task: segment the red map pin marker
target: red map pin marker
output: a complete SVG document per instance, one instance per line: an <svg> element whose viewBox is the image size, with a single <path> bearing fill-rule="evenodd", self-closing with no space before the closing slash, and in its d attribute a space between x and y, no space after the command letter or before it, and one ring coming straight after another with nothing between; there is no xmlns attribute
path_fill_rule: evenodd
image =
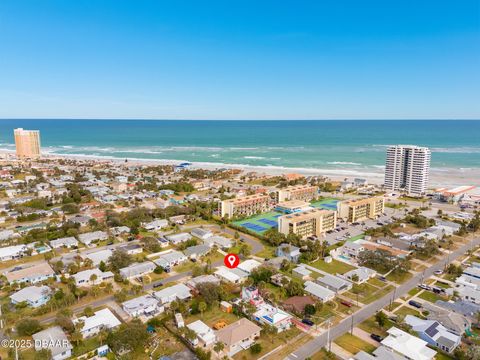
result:
<svg viewBox="0 0 480 360"><path fill-rule="evenodd" d="M227 254L224 258L224 265L231 269L235 268L239 265L240 261L240 259L238 255L234 254Z"/></svg>

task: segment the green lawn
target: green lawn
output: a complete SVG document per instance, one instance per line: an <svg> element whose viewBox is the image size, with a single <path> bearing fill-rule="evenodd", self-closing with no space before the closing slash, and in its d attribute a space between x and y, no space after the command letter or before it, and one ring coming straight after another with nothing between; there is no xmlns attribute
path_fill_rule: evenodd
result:
<svg viewBox="0 0 480 360"><path fill-rule="evenodd" d="M335 340L334 342L338 345L352 354L355 354L362 350L368 353L372 352L377 348L369 343L349 333L346 333Z"/></svg>
<svg viewBox="0 0 480 360"><path fill-rule="evenodd" d="M378 325L375 320L375 316L372 316L356 326L360 327L359 328L369 333L370 334L375 334L379 335L383 337L387 336L387 334L386 330L395 325L395 323L389 320L386 320L386 324L383 328Z"/></svg>
<svg viewBox="0 0 480 360"><path fill-rule="evenodd" d="M420 318L424 318L419 311L415 310L405 306L404 306L395 312L396 315L401 315L405 316L408 315L412 315Z"/></svg>
<svg viewBox="0 0 480 360"><path fill-rule="evenodd" d="M401 273L392 273L387 276L387 280L395 282L399 284L401 284L409 280L413 275L409 272L405 272Z"/></svg>
<svg viewBox="0 0 480 360"><path fill-rule="evenodd" d="M420 292L421 290L420 288L416 287L412 289L407 293L411 296L414 296Z"/></svg>
<svg viewBox="0 0 480 360"><path fill-rule="evenodd" d="M429 291L425 291L418 295L418 297L429 302L434 303L438 300L444 300L444 298L440 296L439 295Z"/></svg>
<svg viewBox="0 0 480 360"><path fill-rule="evenodd" d="M367 283L365 283L358 286L358 301L365 304L368 304L382 297L386 294L393 290L393 286L389 285L382 289L373 286ZM355 294L355 289L351 289L350 291L344 293L344 295L352 299L353 300L357 300L357 294Z"/></svg>
<svg viewBox="0 0 480 360"><path fill-rule="evenodd" d="M455 358L443 353L439 352L437 352L437 354L434 359L437 360L455 360Z"/></svg>
<svg viewBox="0 0 480 360"><path fill-rule="evenodd" d="M312 266L320 270L327 272L331 274L343 274L351 270L355 269L356 268L352 266L342 262L333 259L331 263L325 263L324 259L320 259L310 264Z"/></svg>

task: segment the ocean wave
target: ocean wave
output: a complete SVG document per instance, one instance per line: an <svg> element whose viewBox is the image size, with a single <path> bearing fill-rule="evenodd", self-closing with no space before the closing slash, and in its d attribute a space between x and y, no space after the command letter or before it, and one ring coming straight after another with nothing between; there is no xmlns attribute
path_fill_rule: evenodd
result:
<svg viewBox="0 0 480 360"><path fill-rule="evenodd" d="M434 153L463 153L467 154L476 153L480 153L480 147L455 147L447 148L449 147L444 147L436 148L434 147L430 149Z"/></svg>
<svg viewBox="0 0 480 360"><path fill-rule="evenodd" d="M327 164L336 165L354 165L358 166L362 165L361 163L349 162L338 161L335 161L331 162L327 162Z"/></svg>
<svg viewBox="0 0 480 360"><path fill-rule="evenodd" d="M265 157L257 156L243 156L244 159L257 159L259 160L266 159Z"/></svg>

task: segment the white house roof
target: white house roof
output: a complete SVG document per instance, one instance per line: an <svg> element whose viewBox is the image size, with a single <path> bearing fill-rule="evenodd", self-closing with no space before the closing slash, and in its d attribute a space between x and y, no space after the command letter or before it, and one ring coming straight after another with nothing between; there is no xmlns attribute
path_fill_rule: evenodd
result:
<svg viewBox="0 0 480 360"><path fill-rule="evenodd" d="M163 303L171 302L177 299L183 300L187 299L191 296L190 290L186 285L182 284L178 284L163 289L155 292L153 295Z"/></svg>
<svg viewBox="0 0 480 360"><path fill-rule="evenodd" d="M100 231L94 231L96 232L92 232L81 234L79 236L79 240L83 243L87 244L94 241L99 240L103 240L108 238L108 234L106 232Z"/></svg>
<svg viewBox="0 0 480 360"><path fill-rule="evenodd" d="M144 295L124 302L122 303L122 307L127 311L131 313L144 309L157 306L159 302L156 298L151 295Z"/></svg>
<svg viewBox="0 0 480 360"><path fill-rule="evenodd" d="M23 302L24 301L35 302L52 292L48 286L30 286L22 289L16 292L10 296L11 300L17 303Z"/></svg>
<svg viewBox="0 0 480 360"><path fill-rule="evenodd" d="M32 335L34 342L35 346L35 350L49 349L53 358L73 348L66 335L63 331L59 326L55 326L41 331L37 333Z"/></svg>
<svg viewBox="0 0 480 360"><path fill-rule="evenodd" d="M252 259L248 259L240 263L237 268L242 270L249 274L250 274L252 270L253 270L261 265L261 263L257 261Z"/></svg>
<svg viewBox="0 0 480 360"><path fill-rule="evenodd" d="M101 282L102 280L106 278L110 278L114 276L114 275L111 271L103 272L95 267L94 269L90 269L82 271L79 272L73 275L72 276L78 284L85 281L89 282L92 275L96 275L97 277L97 281Z"/></svg>
<svg viewBox="0 0 480 360"><path fill-rule="evenodd" d="M51 240L50 242L50 246L54 247L65 246L74 246L78 245L78 242L76 238L72 237L63 237L65 238L60 238L55 240Z"/></svg>
<svg viewBox="0 0 480 360"><path fill-rule="evenodd" d="M427 342L415 336L413 336L395 327L392 327L387 331L390 335L384 339L381 344L409 358L419 360L430 360L434 358L437 352L427 347Z"/></svg>
<svg viewBox="0 0 480 360"><path fill-rule="evenodd" d="M100 326L103 326L109 329L113 328L121 324L121 323L118 319L110 310L106 308L95 312L93 316L87 317L84 316L77 319L84 322L84 327L83 325L82 332L84 332L96 328Z"/></svg>
<svg viewBox="0 0 480 360"><path fill-rule="evenodd" d="M311 281L307 281L304 283L305 289L305 291L324 301L328 301L335 296L334 292L322 286Z"/></svg>
<svg viewBox="0 0 480 360"><path fill-rule="evenodd" d="M156 266L153 262L149 261L144 261L146 262L138 263L134 263L126 267L119 270L121 276L126 277L131 277L148 272L152 272L156 267Z"/></svg>
<svg viewBox="0 0 480 360"><path fill-rule="evenodd" d="M210 343L214 341L216 337L214 331L210 327L200 320L191 323L187 325L188 328L195 332L200 339L206 343Z"/></svg>
<svg viewBox="0 0 480 360"><path fill-rule="evenodd" d="M12 246L0 248L0 258L15 256L20 256L18 255L25 251L26 251L27 247L24 245L14 245L16 246Z"/></svg>
<svg viewBox="0 0 480 360"><path fill-rule="evenodd" d="M112 250L107 249L103 250L102 250L83 255L88 259L92 260L93 264L96 265L100 264L101 261L102 263L102 260L105 264L113 253Z"/></svg>

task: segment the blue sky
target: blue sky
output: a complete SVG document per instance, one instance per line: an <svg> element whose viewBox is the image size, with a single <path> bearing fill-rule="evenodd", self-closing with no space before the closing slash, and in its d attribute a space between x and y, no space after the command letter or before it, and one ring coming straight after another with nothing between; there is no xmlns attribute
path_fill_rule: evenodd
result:
<svg viewBox="0 0 480 360"><path fill-rule="evenodd" d="M377 1L339 0L309 1L141 1L104 0L100 1L2 0L0 4L0 118L122 118L175 119L291 119L480 118L480 2L468 0Z"/></svg>

